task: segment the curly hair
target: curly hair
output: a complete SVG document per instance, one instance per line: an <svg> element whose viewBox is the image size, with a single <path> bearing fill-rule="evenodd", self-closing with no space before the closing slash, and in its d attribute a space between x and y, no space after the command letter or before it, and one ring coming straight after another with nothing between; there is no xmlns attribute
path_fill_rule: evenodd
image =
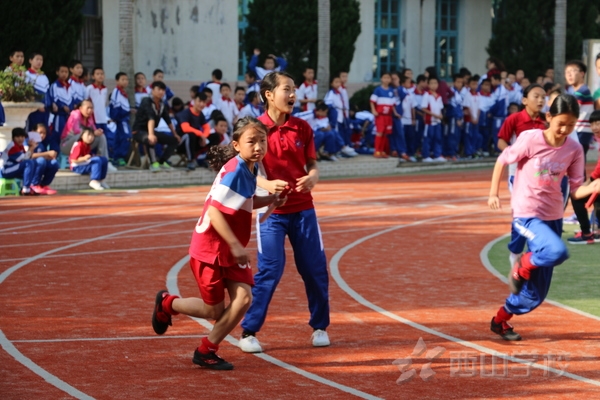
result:
<svg viewBox="0 0 600 400"><path fill-rule="evenodd" d="M211 147L207 153L207 161L211 169L217 172L230 160L239 154L233 145L233 142L238 142L243 134L245 132L249 129L257 129L261 131L267 136L267 128L262 122L251 116L239 119L235 124L232 136L232 142L225 146L217 145Z"/></svg>

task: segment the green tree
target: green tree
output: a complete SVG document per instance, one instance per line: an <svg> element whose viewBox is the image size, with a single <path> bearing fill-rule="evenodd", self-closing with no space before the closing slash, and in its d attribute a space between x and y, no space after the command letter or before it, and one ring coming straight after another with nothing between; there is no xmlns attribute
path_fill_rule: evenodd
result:
<svg viewBox="0 0 600 400"><path fill-rule="evenodd" d="M44 64L43 69L51 80L55 79L55 70L58 63L67 63L73 58L80 35L83 19L81 11L85 0L37 0L35 1L19 1L11 2L9 6L3 8L3 17L0 27L0 65L2 69L9 64L9 55L12 49L20 49L25 51L25 61L27 65L29 54L34 51L41 53L44 57Z"/></svg>
<svg viewBox="0 0 600 400"><path fill-rule="evenodd" d="M492 30L493 34L487 48L488 54L502 60L508 70L523 69L528 77L533 79L553 65L554 32L555 22L555 2L543 0L502 0L497 1L496 20ZM599 9L600 5L586 0L569 0L567 6L566 59L582 59L582 39L600 37Z"/></svg>
<svg viewBox="0 0 600 400"><path fill-rule="evenodd" d="M289 1L255 0L250 3L247 17L248 27L244 36L244 43L246 54L252 54L255 48L259 48L261 52L260 67L264 61L264 55L273 54L284 57L289 62L288 70L300 83L305 66L309 66L316 69L318 52L318 0L301 0ZM337 0L332 3L331 24L330 71L333 74L349 69L354 53L355 48L354 44L360 32L359 13L359 2L355 0Z"/></svg>

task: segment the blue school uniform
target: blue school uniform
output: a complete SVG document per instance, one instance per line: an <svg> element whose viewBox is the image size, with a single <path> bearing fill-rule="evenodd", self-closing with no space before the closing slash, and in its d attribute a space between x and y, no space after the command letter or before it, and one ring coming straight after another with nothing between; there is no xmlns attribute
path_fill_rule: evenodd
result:
<svg viewBox="0 0 600 400"><path fill-rule="evenodd" d="M26 128L29 132L35 130L38 124L43 124L47 129L49 124L49 119L50 113L46 105L46 96L50 86L47 76L40 71L36 71L32 69L28 69L26 73L26 82L33 84L38 100L44 104L44 111L37 110L29 114L27 121Z"/></svg>
<svg viewBox="0 0 600 400"><path fill-rule="evenodd" d="M113 150L112 159L125 159L129 151L129 139L131 138L130 119L130 105L129 100L125 91L118 87L113 90L113 91L110 97L109 110L110 119L115 122L116 128L114 138L114 142L112 148Z"/></svg>
<svg viewBox="0 0 600 400"><path fill-rule="evenodd" d="M393 116L392 133L390 137L390 148L392 151L396 151L398 155L401 155L407 153L407 148L405 136L404 127L402 122L403 108L402 102L403 102L407 95L403 87L394 88L394 96L396 99L395 107L397 114L398 112L399 117Z"/></svg>
<svg viewBox="0 0 600 400"><path fill-rule="evenodd" d="M16 178L23 179L23 187L28 189L31 185L34 178L35 170L35 165L22 145L18 145L12 141L10 141L7 146L0 154L0 177L8 179L14 179Z"/></svg>
<svg viewBox="0 0 600 400"><path fill-rule="evenodd" d="M68 82L62 82L58 80L51 85L46 97L46 108L51 112L50 117L50 124L51 126L48 134L43 142L46 147L59 153L60 153L60 145L61 135L70 113L73 109L73 100ZM55 112L52 111L52 104L56 104L58 110ZM68 112L64 110L65 105L69 110Z"/></svg>
<svg viewBox="0 0 600 400"><path fill-rule="evenodd" d="M59 162L55 159L51 160L48 160L43 157L38 157L32 160L34 164L35 168L33 179L31 184L34 186L38 185L44 187L50 185L54 178L60 166ZM45 146L41 143L39 143L34 150L34 153L42 153L47 151Z"/></svg>
<svg viewBox="0 0 600 400"><path fill-rule="evenodd" d="M492 94L493 104L489 111L491 115L491 133L495 151L499 151L497 146L498 138L498 134L503 123L507 115L508 102L508 92L503 85L498 85L494 90Z"/></svg>
<svg viewBox="0 0 600 400"><path fill-rule="evenodd" d="M254 54L251 58L248 64L247 68L255 72L258 81L261 81L268 73L273 72L277 72L285 70L287 66L287 62L284 58L280 57L275 58L277 62L277 66L272 70L268 70L261 67L258 67L258 63L259 59L258 55Z"/></svg>
<svg viewBox="0 0 600 400"><path fill-rule="evenodd" d="M458 154L461 135L461 130L458 126L458 123L463 120L463 98L460 92L453 87L450 90L452 91L452 95L449 99L446 109L446 115L448 123L444 128L443 147L443 155L449 157L454 157Z"/></svg>

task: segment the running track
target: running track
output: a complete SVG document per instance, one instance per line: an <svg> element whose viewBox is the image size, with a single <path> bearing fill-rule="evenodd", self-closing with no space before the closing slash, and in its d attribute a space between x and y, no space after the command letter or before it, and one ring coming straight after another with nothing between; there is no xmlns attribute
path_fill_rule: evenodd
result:
<svg viewBox="0 0 600 400"><path fill-rule="evenodd" d="M197 289L185 261L191 232L209 187L143 190L138 193L119 191L96 195L73 194L44 198L1 199L0 204L0 339L0 391L2 399L125 398L168 398L179 399L227 396L234 398L297 398L324 396L331 398L525 398L529 399L600 398L600 321L546 303L530 315L515 318L514 324L525 340L518 343L505 343L489 331L489 321L507 294L507 286L483 267L479 254L486 244L506 232L510 218L505 190L505 211L495 214L485 208L490 171L464 171L440 174L321 182L314 193L331 271L330 290L332 324L328 330L333 346L319 349L311 347L305 293L288 248L288 267L272 302L266 325L258 336L267 352L260 356L245 354L232 345L242 332L237 328L219 353L236 366L234 371L214 372L197 368L190 359L201 335L207 334L207 321L178 316L164 338L155 336L149 323L156 291L167 286L185 296L197 296ZM412 357L415 379L396 383L402 372L393 362L410 356L421 337L431 352ZM435 376L425 381L418 375L436 346L441 354L430 366ZM568 358L549 363L547 354Z"/></svg>

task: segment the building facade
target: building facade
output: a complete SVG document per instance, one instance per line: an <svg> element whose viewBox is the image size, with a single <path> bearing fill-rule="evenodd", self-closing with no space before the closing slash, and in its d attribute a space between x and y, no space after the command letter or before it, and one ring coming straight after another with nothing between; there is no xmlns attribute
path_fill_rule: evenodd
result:
<svg viewBox="0 0 600 400"><path fill-rule="evenodd" d="M240 41L247 25L244 16L251 0L89 0L97 5L102 23L102 62L109 78L120 70L142 71L149 77L154 69L161 68L165 73L165 78L173 86L189 87L189 83L196 83L210 79L210 73L215 68L222 68L225 80L232 82L241 79L249 57L244 53ZM360 0L361 33L355 45L356 49L349 73L349 81L357 86L378 79L381 73L407 67L419 72L432 65L437 67L442 77L448 77L455 71L464 66L476 73L484 72L487 55L485 48L492 34L491 0ZM123 46L130 39L133 46ZM127 38L127 32L132 32L133 38Z"/></svg>

